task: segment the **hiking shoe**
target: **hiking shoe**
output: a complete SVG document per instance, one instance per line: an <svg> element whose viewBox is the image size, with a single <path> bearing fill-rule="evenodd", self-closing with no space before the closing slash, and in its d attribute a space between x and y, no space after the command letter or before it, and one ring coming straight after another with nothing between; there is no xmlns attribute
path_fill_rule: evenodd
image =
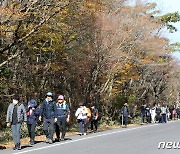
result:
<svg viewBox="0 0 180 154"><path fill-rule="evenodd" d="M34 145L35 144L34 140L31 140L30 143L30 145Z"/></svg>
<svg viewBox="0 0 180 154"><path fill-rule="evenodd" d="M55 142L60 142L60 138L55 138Z"/></svg>
<svg viewBox="0 0 180 154"><path fill-rule="evenodd" d="M87 135L87 133L84 133L84 135Z"/></svg>
<svg viewBox="0 0 180 154"><path fill-rule="evenodd" d="M46 138L45 142L48 143L49 143L49 138Z"/></svg>
<svg viewBox="0 0 180 154"><path fill-rule="evenodd" d="M17 148L17 143L13 148L13 150L16 150Z"/></svg>
<svg viewBox="0 0 180 154"><path fill-rule="evenodd" d="M90 133L93 133L95 131L91 130Z"/></svg>
<svg viewBox="0 0 180 154"><path fill-rule="evenodd" d="M65 139L63 138L61 138L61 141L65 141Z"/></svg>
<svg viewBox="0 0 180 154"><path fill-rule="evenodd" d="M49 140L49 144L52 144L53 142L50 138Z"/></svg>
<svg viewBox="0 0 180 154"><path fill-rule="evenodd" d="M21 146L19 142L17 145L17 149L20 150L21 150Z"/></svg>

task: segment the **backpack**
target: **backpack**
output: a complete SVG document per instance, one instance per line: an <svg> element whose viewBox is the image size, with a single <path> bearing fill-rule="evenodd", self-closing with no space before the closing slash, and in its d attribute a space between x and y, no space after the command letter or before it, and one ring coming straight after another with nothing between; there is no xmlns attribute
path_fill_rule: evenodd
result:
<svg viewBox="0 0 180 154"><path fill-rule="evenodd" d="M88 107L87 109L87 117L90 118L91 118L91 111Z"/></svg>
<svg viewBox="0 0 180 154"><path fill-rule="evenodd" d="M100 113L98 110L98 114L97 121L100 121L103 115L101 111Z"/></svg>
<svg viewBox="0 0 180 154"><path fill-rule="evenodd" d="M155 112L156 112L157 115L160 115L161 111L162 110L158 107L157 107Z"/></svg>

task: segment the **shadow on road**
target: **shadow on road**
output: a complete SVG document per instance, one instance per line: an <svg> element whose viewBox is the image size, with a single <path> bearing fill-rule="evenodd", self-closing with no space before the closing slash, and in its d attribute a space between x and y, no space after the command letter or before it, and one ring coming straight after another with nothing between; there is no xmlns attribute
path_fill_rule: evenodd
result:
<svg viewBox="0 0 180 154"><path fill-rule="evenodd" d="M4 146L0 146L0 150L6 149L6 147Z"/></svg>
<svg viewBox="0 0 180 154"><path fill-rule="evenodd" d="M20 147L22 148L21 149L29 148L30 147L34 147L30 145L24 145Z"/></svg>

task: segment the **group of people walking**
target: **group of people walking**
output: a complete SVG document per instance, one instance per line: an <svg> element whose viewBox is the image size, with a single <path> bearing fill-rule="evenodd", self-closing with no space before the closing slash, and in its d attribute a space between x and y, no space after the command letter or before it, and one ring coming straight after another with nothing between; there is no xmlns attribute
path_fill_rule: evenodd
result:
<svg viewBox="0 0 180 154"><path fill-rule="evenodd" d="M91 104L90 108L88 108L82 103L80 103L79 106L80 107L76 110L75 115L77 117L79 125L79 135L85 135L87 134L87 130L90 123L91 125L91 132L97 132L98 120L99 114L97 109L94 104ZM95 130L94 128L95 126Z"/></svg>
<svg viewBox="0 0 180 154"><path fill-rule="evenodd" d="M145 122L148 123L167 123L168 120L172 120L180 117L180 108L175 106L176 105L173 105L169 107L169 106L164 104L160 105L160 103L158 104L153 104L152 106L144 104L141 107L141 123L144 124Z"/></svg>
<svg viewBox="0 0 180 154"><path fill-rule="evenodd" d="M51 92L48 92L44 101L38 106L38 105L35 99L32 99L28 102L26 107L22 104L18 95L14 95L12 101L7 110L7 114L6 119L7 127L11 126L14 145L13 149L16 150L16 149L21 150L20 140L21 132L20 133L22 123L25 122L27 123L27 127L30 139L30 143L31 145L35 144L35 129L39 120L43 122L43 130L46 137L45 143L53 144L54 129L55 127L56 137L56 141L61 141L65 140L66 130L66 125L70 120L70 116L71 114L69 106L65 100L63 95L59 95L56 103ZM180 107L170 106L169 108L166 104L159 105L153 104L152 106L144 104L143 103L140 109L141 113L141 124L148 123L167 123L167 120L170 119L180 118ZM87 131L90 124L91 132L97 132L98 126L98 122L101 116L100 116L97 108L92 104L87 108L83 103L79 103L79 107L77 109L75 113L75 118L76 116L79 126L79 135L87 135ZM126 102L120 111L122 119L122 125L124 124L126 128L128 123L128 119L130 116L130 111L129 106Z"/></svg>
<svg viewBox="0 0 180 154"><path fill-rule="evenodd" d="M168 120L171 120L180 119L180 107L175 105L170 106L170 107L164 104L160 105L160 102L159 104L155 104L155 102L152 106L144 103L140 108L140 110L141 124L148 123L167 123ZM128 120L131 116L130 115L130 111L129 106L126 102L123 107L122 107L120 112L121 114L121 118L122 122L121 122L123 127L127 128Z"/></svg>
<svg viewBox="0 0 180 154"><path fill-rule="evenodd" d="M37 125L38 121L43 121L43 130L46 137L46 138L45 142L51 144L53 143L54 128L55 128L56 136L56 140L58 141L62 141L65 139L66 129L66 125L70 120L70 110L69 106L65 100L63 95L59 95L56 103L53 98L53 94L50 92L48 92L45 99L39 107L35 99L31 99L28 103L26 107L21 103L20 98L18 95L14 95L12 103L9 106L7 110L6 122L8 127L11 127L14 144L13 150L17 150L15 149L21 150L20 140L21 132L20 133L22 123L26 121L30 139L30 143L31 145L35 144L35 129ZM80 103L75 115L77 118L79 125L79 134L82 135L86 135L87 133L88 124L91 123L91 131L94 131L92 126L95 126L95 133L97 130L98 111L92 103L91 108L91 109L87 108L83 103Z"/></svg>

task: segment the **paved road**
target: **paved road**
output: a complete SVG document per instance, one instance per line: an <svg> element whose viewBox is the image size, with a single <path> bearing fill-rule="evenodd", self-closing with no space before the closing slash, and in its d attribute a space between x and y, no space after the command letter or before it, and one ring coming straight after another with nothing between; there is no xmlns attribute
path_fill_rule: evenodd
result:
<svg viewBox="0 0 180 154"><path fill-rule="evenodd" d="M17 154L25 153L30 154L55 154L59 153L64 154L115 154L119 153L126 154L180 154L180 149L158 149L159 142L165 141L168 142L180 142L180 121L176 121L174 122L170 122L166 124L159 124L139 126L131 128L121 128L87 135L88 136L71 136L71 140L60 142L55 143L51 145L44 143L39 143L31 147L26 146L20 151L14 151L10 149L0 151L0 154L16 153Z"/></svg>

